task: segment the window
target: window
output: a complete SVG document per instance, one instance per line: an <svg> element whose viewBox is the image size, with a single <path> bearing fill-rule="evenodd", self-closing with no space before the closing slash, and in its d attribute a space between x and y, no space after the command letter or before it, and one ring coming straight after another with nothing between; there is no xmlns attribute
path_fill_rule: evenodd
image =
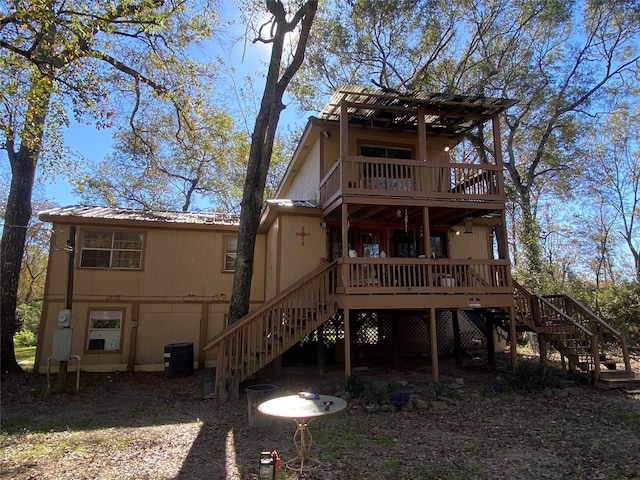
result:
<svg viewBox="0 0 640 480"><path fill-rule="evenodd" d="M139 233L104 231L95 231L85 230L82 234L80 267L87 268L130 269L141 269L142 263L143 234Z"/></svg>
<svg viewBox="0 0 640 480"><path fill-rule="evenodd" d="M380 255L380 235L377 233L361 233L361 239L362 257L371 257L378 258Z"/></svg>
<svg viewBox="0 0 640 480"><path fill-rule="evenodd" d="M432 232L430 238L431 248L433 258L446 258L447 253L446 250L446 232Z"/></svg>
<svg viewBox="0 0 640 480"><path fill-rule="evenodd" d="M360 155L368 157L393 158L398 159L412 159L412 149L410 148L393 147L373 145L362 145L360 148Z"/></svg>
<svg viewBox="0 0 640 480"><path fill-rule="evenodd" d="M237 254L237 237L224 237L224 271L235 271L235 266Z"/></svg>
<svg viewBox="0 0 640 480"><path fill-rule="evenodd" d="M115 352L120 350L122 331L122 326L124 314L123 310L89 310L89 322L87 339L87 350L92 351L102 351Z"/></svg>

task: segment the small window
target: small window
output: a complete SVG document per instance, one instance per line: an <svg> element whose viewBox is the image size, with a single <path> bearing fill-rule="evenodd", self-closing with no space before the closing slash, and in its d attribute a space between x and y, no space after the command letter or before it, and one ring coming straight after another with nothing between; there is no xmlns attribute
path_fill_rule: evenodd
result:
<svg viewBox="0 0 640 480"><path fill-rule="evenodd" d="M92 351L98 351L115 352L120 350L123 318L124 314L122 310L90 310L89 315L89 324L88 331L87 350Z"/></svg>
<svg viewBox="0 0 640 480"><path fill-rule="evenodd" d="M141 269L142 265L143 234L139 233L104 231L93 231L85 230L82 234L80 267L85 268L130 269Z"/></svg>
<svg viewBox="0 0 640 480"><path fill-rule="evenodd" d="M398 159L412 159L412 148L395 147L376 145L362 145L360 148L360 155L368 157L393 158Z"/></svg>
<svg viewBox="0 0 640 480"><path fill-rule="evenodd" d="M224 245L225 249L224 254L224 271L235 271L235 267L237 254L237 237L224 237Z"/></svg>

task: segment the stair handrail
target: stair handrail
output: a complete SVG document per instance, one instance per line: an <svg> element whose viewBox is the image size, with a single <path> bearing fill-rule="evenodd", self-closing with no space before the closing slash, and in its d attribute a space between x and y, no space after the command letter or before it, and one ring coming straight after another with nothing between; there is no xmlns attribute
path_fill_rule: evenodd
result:
<svg viewBox="0 0 640 480"><path fill-rule="evenodd" d="M533 298L537 300L545 306L551 309L555 313L559 315L564 322L571 324L583 333L591 337L597 336L592 332L556 306L541 295L537 294L531 294ZM545 324L540 322L536 322L537 326L543 327Z"/></svg>
<svg viewBox="0 0 640 480"><path fill-rule="evenodd" d="M563 321L565 325L570 325L590 339L591 347L589 354L593 359L596 378L599 377L600 367L600 359L598 353L598 336L583 326L541 295L531 293L523 286L515 280L513 280L516 300L515 305L517 311L519 306L528 310L522 312L524 317L522 321L539 334L541 329L546 327L542 321L541 310L546 307ZM517 300L519 295L525 298L522 305Z"/></svg>
<svg viewBox="0 0 640 480"><path fill-rule="evenodd" d="M533 299L532 294L522 285L514 279L513 281L514 291L514 305L516 309L516 314L521 314L523 322L530 328L534 330L537 323L534 312ZM525 297L524 298L522 306L519 301L519 296Z"/></svg>
<svg viewBox="0 0 640 480"><path fill-rule="evenodd" d="M601 318L594 312L571 295L567 294L563 294L561 295L549 295L544 297L551 298L561 296L566 303L570 303L571 308L574 308L587 318L587 320L596 324L598 328L600 328L606 331L612 335L620 342L625 370L631 371L630 357L625 336ZM566 305L565 308L570 316L571 313Z"/></svg>
<svg viewBox="0 0 640 480"><path fill-rule="evenodd" d="M250 312L239 320L226 328L217 335L213 337L203 349L205 351L215 348L221 342L234 334L243 328L252 321L254 317L261 315L270 308L273 304L278 302L286 297L296 290L301 288L306 284L325 271L335 266L338 261L334 261L320 266L310 272L301 279L288 287L275 296L270 298L258 307Z"/></svg>

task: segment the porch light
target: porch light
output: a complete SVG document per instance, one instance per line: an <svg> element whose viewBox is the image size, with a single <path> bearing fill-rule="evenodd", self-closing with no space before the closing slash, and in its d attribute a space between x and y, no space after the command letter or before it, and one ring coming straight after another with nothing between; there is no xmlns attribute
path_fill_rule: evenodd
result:
<svg viewBox="0 0 640 480"><path fill-rule="evenodd" d="M473 223L473 217L464 217L464 233L473 233L472 229Z"/></svg>

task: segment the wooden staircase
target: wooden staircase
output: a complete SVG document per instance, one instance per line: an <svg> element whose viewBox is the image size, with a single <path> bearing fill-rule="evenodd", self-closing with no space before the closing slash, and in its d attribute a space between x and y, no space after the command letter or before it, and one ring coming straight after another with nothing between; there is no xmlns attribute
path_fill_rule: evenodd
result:
<svg viewBox="0 0 640 480"><path fill-rule="evenodd" d="M327 321L338 312L334 296L338 273L337 261L321 266L294 284L235 323L229 326L205 346L204 350L217 349L217 362L215 380L215 388L222 402L232 398L238 398L240 382L246 379L275 359Z"/></svg>
<svg viewBox="0 0 640 480"><path fill-rule="evenodd" d="M519 329L537 332L539 340L541 361L546 362L547 345L550 345L560 353L563 370L586 373L594 384L602 388L623 388L640 385L640 381L631 368L629 354L625 337L570 295L553 295L543 296L531 293L514 281L515 291L516 320ZM622 364L618 365L616 361L608 359L604 351L605 347L609 349L619 348L622 354Z"/></svg>

